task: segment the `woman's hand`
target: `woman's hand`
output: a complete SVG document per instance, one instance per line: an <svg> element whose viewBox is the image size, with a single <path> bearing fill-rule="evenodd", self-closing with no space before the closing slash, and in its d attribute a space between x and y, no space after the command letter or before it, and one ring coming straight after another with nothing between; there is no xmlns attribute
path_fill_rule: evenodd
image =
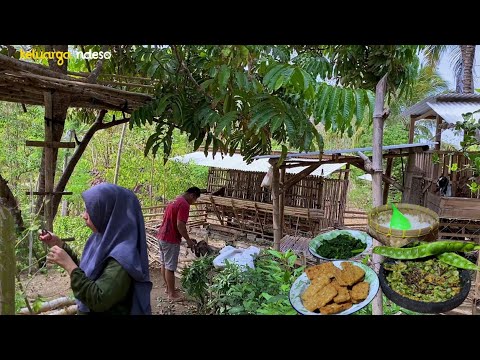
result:
<svg viewBox="0 0 480 360"><path fill-rule="evenodd" d="M61 247L63 247L63 241L56 235L51 232L44 230L43 229L41 234L39 234L39 239L50 247L56 246Z"/></svg>
<svg viewBox="0 0 480 360"><path fill-rule="evenodd" d="M53 263L57 264L66 270L68 272L69 276L73 270L78 267L68 254L64 250L59 247L55 245L50 249L50 250L47 256L47 260L49 263Z"/></svg>

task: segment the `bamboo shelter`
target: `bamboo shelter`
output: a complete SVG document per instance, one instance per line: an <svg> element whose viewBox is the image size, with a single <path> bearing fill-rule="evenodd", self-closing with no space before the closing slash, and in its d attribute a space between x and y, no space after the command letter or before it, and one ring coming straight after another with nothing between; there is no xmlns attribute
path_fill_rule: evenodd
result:
<svg viewBox="0 0 480 360"><path fill-rule="evenodd" d="M271 189L260 186L265 174L260 172L244 172L239 170L210 168L208 182L207 194L200 198L201 203L205 204L207 209L207 221L240 230L267 239L273 239L273 203ZM348 171L338 170L334 178L327 178L311 175L301 180L286 191L283 213L283 233L290 234L312 236L321 229L332 226L342 226L348 186ZM292 178L294 174L285 174L285 182ZM222 196L212 195L220 192Z"/></svg>
<svg viewBox="0 0 480 360"><path fill-rule="evenodd" d="M43 148L43 152L40 176L40 187L31 194L38 196L37 207L43 206L46 229L53 230L53 220L62 196L73 194L64 190L70 175L64 176L55 184L55 170L59 148L75 148L75 152L66 168L65 173L71 174L76 164L96 131L128 122L129 118L125 116L153 99L151 95L124 89L133 89L148 92L153 90L153 85L144 83L145 79L139 78L112 77L105 79L101 72L103 61L98 61L95 68L89 73L67 72L67 61L61 65L51 62L49 67L34 63L20 60L0 54L0 101L14 102L21 104L26 112L26 105L41 105L45 107L45 136L43 140L27 140L25 145ZM100 110L92 126L82 140L75 138L76 142L61 142L67 111L69 107ZM103 120L107 111L119 111L123 113L124 117L104 124ZM55 50L67 51L68 47L64 45L55 45ZM12 209L16 209L16 204L5 204Z"/></svg>
<svg viewBox="0 0 480 360"><path fill-rule="evenodd" d="M439 233L439 239L466 239L480 242L480 192L471 190L478 188L470 186L480 181L469 158L462 151L448 150L441 150L441 142L449 141L458 147L463 137L453 131L456 123L464 121L463 114L472 113L480 109L480 94L455 94L451 93L432 96L421 101L403 112L404 116L410 117L410 127L409 142L414 143L415 127L418 121L433 122L436 145L434 149L420 153L409 154L405 182L405 190L403 194L403 202L424 206L438 213L440 218ZM436 184L440 177L448 178L448 192L442 193ZM469 152L470 158L478 156L479 152ZM477 120L480 114L474 114Z"/></svg>

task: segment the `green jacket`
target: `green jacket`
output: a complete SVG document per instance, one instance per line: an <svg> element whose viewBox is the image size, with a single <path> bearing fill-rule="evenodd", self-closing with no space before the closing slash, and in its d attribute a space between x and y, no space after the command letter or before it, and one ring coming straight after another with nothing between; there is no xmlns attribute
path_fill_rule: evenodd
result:
<svg viewBox="0 0 480 360"><path fill-rule="evenodd" d="M101 274L95 281L91 280L85 275L84 271L79 268L74 269L71 274L71 285L75 298L79 300L90 309L90 313L84 313L79 311L79 314L95 314L100 313L112 315L129 315L132 303L133 289L133 280L124 268L114 258L107 258L106 265ZM70 256L75 263L79 265L78 257L66 243L63 248Z"/></svg>

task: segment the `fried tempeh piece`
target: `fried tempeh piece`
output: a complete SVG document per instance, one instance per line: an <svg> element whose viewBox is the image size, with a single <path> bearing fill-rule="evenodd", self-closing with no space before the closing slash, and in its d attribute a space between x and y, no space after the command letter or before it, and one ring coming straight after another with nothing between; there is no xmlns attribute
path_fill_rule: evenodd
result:
<svg viewBox="0 0 480 360"><path fill-rule="evenodd" d="M349 292L347 288L339 286L339 287L336 288L338 293L336 297L332 300L336 303L344 303L350 301L351 297Z"/></svg>
<svg viewBox="0 0 480 360"><path fill-rule="evenodd" d="M332 300L336 303L342 303L350 301L351 298L350 293L346 286L341 286L337 280L338 279L334 279L331 283L336 289L338 293L336 297Z"/></svg>
<svg viewBox="0 0 480 360"><path fill-rule="evenodd" d="M317 297L317 308L320 308L324 306L334 299L334 298L338 293L336 289L332 284L329 284L323 288L318 292Z"/></svg>
<svg viewBox="0 0 480 360"><path fill-rule="evenodd" d="M335 276L337 267L336 269L335 265L331 262L327 262L319 265L309 267L305 269L305 273L306 273L308 278L312 281L313 280L317 277L321 275L325 275L329 277L329 278L333 278Z"/></svg>
<svg viewBox="0 0 480 360"><path fill-rule="evenodd" d="M321 313L326 315L331 314L335 314L348 309L352 306L352 305L351 301L347 303L339 304L335 303L329 304L325 306L320 308Z"/></svg>
<svg viewBox="0 0 480 360"><path fill-rule="evenodd" d="M365 282L361 282L355 285L354 285L351 291L351 296L353 301L355 302L359 302L365 299L368 295L370 286L369 283Z"/></svg>
<svg viewBox="0 0 480 360"><path fill-rule="evenodd" d="M304 305L309 311L313 311L318 308L317 301L320 297L319 292L327 285L332 281L325 275L320 275L312 281L312 282L307 288L301 297Z"/></svg>
<svg viewBox="0 0 480 360"><path fill-rule="evenodd" d="M363 269L348 262L342 262L341 265L343 269L340 273L336 278L341 285L347 284L347 286L351 286L355 284L363 279L365 275L365 271Z"/></svg>

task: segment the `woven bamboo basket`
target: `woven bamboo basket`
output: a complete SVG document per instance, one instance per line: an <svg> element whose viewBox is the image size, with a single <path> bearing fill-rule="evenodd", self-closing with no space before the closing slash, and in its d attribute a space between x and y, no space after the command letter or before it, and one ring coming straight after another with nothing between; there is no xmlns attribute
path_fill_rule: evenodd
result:
<svg viewBox="0 0 480 360"><path fill-rule="evenodd" d="M413 241L436 241L438 236L439 220L438 214L431 210L421 206L410 204L404 204L400 203L395 205L403 214L416 216L420 222L428 222L430 226L417 229L405 230L399 230L380 225L382 224L389 224L392 214L392 205L385 205L374 208L368 214L368 219L367 232L373 237L385 245L393 247L401 247Z"/></svg>

